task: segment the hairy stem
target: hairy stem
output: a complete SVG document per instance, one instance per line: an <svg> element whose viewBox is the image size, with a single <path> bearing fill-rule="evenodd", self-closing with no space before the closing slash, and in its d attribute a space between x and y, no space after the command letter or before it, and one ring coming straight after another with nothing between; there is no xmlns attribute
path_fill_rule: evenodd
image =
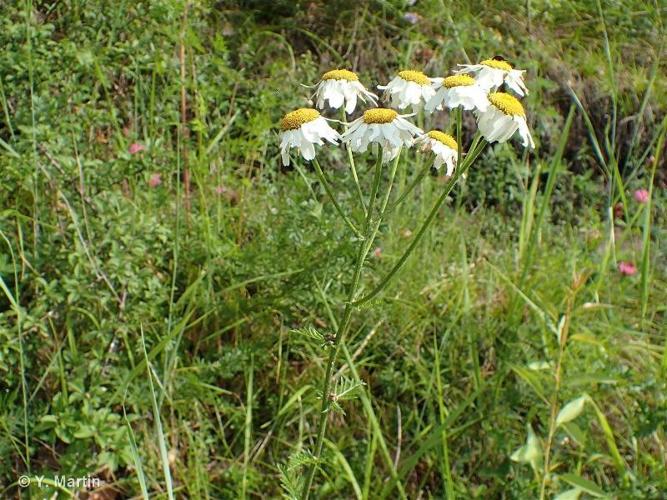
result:
<svg viewBox="0 0 667 500"><path fill-rule="evenodd" d="M395 202L393 202L389 208L390 211L392 211L405 200L405 199L415 188L421 181L431 168L431 164L427 163L422 170L418 172L417 176L415 178L405 190L400 194Z"/></svg>
<svg viewBox="0 0 667 500"><path fill-rule="evenodd" d="M330 392L333 371L341 340L347 331L353 311L352 303L357 293L364 261L369 250L372 238L359 240L357 255L352 279L342 319L339 323L334 341L331 347L323 382L321 411L319 417L317 437L314 454L315 462L308 470L302 493L303 500L308 499L321 453L326 430L328 415L331 403ZM381 177L382 159L382 151L379 151L369 202L364 231L366 232L366 236L370 236L369 232L374 204L376 199Z"/></svg>
<svg viewBox="0 0 667 500"><path fill-rule="evenodd" d="M360 299L356 300L354 305L360 305L370 300L382 292L391 280L404 264L412 253L432 223L440 208L458 180L462 176L482 150L486 144L485 140L478 137L474 142L468 155L457 170L448 183L410 244L398 261L391 270L372 291Z"/></svg>
<svg viewBox="0 0 667 500"><path fill-rule="evenodd" d="M351 220L345 215L337 201L325 176L317 159L315 158L312 162L314 166L319 179L332 202L336 210L341 217L348 226L359 239L364 239L364 237Z"/></svg>
<svg viewBox="0 0 667 500"><path fill-rule="evenodd" d="M377 216L373 221L373 212L376 202L381 177L382 161L382 151L380 148L378 155L365 225L365 239L360 241L357 256L352 283L349 292L342 319L339 324L327 364L323 386L321 411L318 426L317 439L315 449L315 463L308 471L302 494L304 500L308 499L325 437L327 421L332 399L330 392L333 381L333 375L337 356L344 337L349 327L353 311L355 307L353 303L355 297L358 292L363 265L374 241L387 208L393 185L400 157L400 152L393 161L389 177L389 183ZM401 498L405 498L404 492L400 491Z"/></svg>
<svg viewBox="0 0 667 500"><path fill-rule="evenodd" d="M364 199L363 194L358 177L355 163L353 155L349 145L345 145L344 147L347 153L349 163L351 172L355 183L357 195L358 195L360 206L361 206L365 216L367 216L367 208ZM345 110L343 107L341 110L342 119L341 120L344 125L346 131L348 127L348 124Z"/></svg>

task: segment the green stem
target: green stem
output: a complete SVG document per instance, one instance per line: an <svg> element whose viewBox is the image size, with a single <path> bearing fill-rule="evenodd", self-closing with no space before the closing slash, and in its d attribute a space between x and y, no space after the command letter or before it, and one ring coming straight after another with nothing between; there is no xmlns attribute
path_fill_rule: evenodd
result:
<svg viewBox="0 0 667 500"><path fill-rule="evenodd" d="M463 153L462 148L462 132L463 110L462 106L455 109L455 115L456 123L455 127L456 131L457 155L457 165L460 165L462 162L462 157ZM457 211L461 208L463 201L464 196L458 196L456 207Z"/></svg>
<svg viewBox="0 0 667 500"><path fill-rule="evenodd" d="M372 238L360 240L352 281L342 319L339 324L329 356L323 384L321 408L318 425L318 430L314 456L315 462L308 470L302 493L302 500L308 500L316 470L317 464L320 459L331 401L329 394L332 380L333 370L341 341L348 329L353 309L352 303L358 290L362 270L365 259L372 243ZM375 202L381 178L382 160L382 152L380 148L375 167L375 173L369 201L364 231L368 234L369 232L373 209Z"/></svg>
<svg viewBox="0 0 667 500"><path fill-rule="evenodd" d="M457 152L457 164L461 164L462 152L462 107L457 107L456 110L456 130Z"/></svg>
<svg viewBox="0 0 667 500"><path fill-rule="evenodd" d="M398 490L399 496L403 499L407 498L396 468L389 453L387 445L380 428L380 425L370 400L371 395L367 388L368 394L362 392L361 400L369 419L372 430L375 433L373 438L378 441L381 453L386 463L390 475ZM349 368L356 383L362 383L351 356L344 341L341 346L346 363ZM361 498L368 498L367 494Z"/></svg>
<svg viewBox="0 0 667 500"><path fill-rule="evenodd" d="M351 149L347 146L345 146L347 153L351 171L355 184L357 192L359 198L359 202L365 215L367 215L367 208L364 200L363 195L359 181L353 156Z"/></svg>
<svg viewBox="0 0 667 500"><path fill-rule="evenodd" d="M535 220L529 233L527 247L524 259L522 263L522 269L519 281L517 286L521 289L525 283L532 264L540 232L549 203L554 190L563 153L566 146L575 113L575 107L571 106L562 131L556 153L552 158L547 180L539 209ZM514 311L514 303L510 309L510 311Z"/></svg>
<svg viewBox="0 0 667 500"><path fill-rule="evenodd" d="M393 162L391 172L390 171L389 183L381 208L371 232L367 239L367 245L365 249L365 254L367 255L375 239L381 223L384 219L388 204L389 199L391 194L398 165L400 157L400 151ZM368 220L370 224L371 218L369 216Z"/></svg>
<svg viewBox="0 0 667 500"><path fill-rule="evenodd" d="M447 416L447 411L444 400L444 388L442 382L442 376L440 364L440 347L437 342L437 338L434 338L434 363L436 390L438 395L437 399L439 411L440 424L442 428L441 436L443 461L442 462L442 474L445 484L446 499L450 500L455 498L454 492L454 488L449 457L448 440L446 420Z"/></svg>
<svg viewBox="0 0 667 500"><path fill-rule="evenodd" d="M434 220L441 206L444 202L458 180L463 175L485 146L487 141L478 136L473 143L469 152L462 164L458 168L446 186L443 192L434 205L426 219L420 228L409 246L392 269L370 293L354 302L355 307L372 299L382 291L401 268L412 253Z"/></svg>
<svg viewBox="0 0 667 500"><path fill-rule="evenodd" d="M325 176L321 168L319 163L315 157L312 161L319 179L332 202L336 210L341 217L358 238L363 239L363 235L359 231L350 219L345 215L337 201Z"/></svg>
<svg viewBox="0 0 667 500"><path fill-rule="evenodd" d="M367 215L367 208L364 199L363 194L358 177L355 163L351 148L347 145L344 146L347 153L349 163L352 174L354 180L359 201L365 216ZM345 109L343 107L341 110L342 117L342 121L347 131L348 125Z"/></svg>
<svg viewBox="0 0 667 500"><path fill-rule="evenodd" d="M645 208L644 221L642 235L643 244L641 266L641 316L643 321L646 316L648 305L650 282L649 278L650 266L650 255L651 233L652 216L653 190L655 174L659 163L667 132L665 125L667 122L663 121L663 129L659 139L655 150L653 163L649 179L649 196ZM667 357L667 349L665 352ZM663 360L667 359L665 356Z"/></svg>
<svg viewBox="0 0 667 500"><path fill-rule="evenodd" d="M370 226L372 215L381 177L382 157L382 151L381 147L378 151L378 157L376 161L374 178L372 187L366 216L366 220L365 224L364 231L367 232Z"/></svg>
<svg viewBox="0 0 667 500"><path fill-rule="evenodd" d="M389 211L392 211L405 200L405 199L415 188L419 184L431 167L431 164L426 164L422 170L420 171L412 182L398 198L389 208Z"/></svg>

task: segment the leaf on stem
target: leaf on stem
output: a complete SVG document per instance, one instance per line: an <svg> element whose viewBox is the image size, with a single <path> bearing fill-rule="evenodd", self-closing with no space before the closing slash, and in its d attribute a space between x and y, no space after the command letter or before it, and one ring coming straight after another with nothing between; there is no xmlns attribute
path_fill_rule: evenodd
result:
<svg viewBox="0 0 667 500"><path fill-rule="evenodd" d="M556 421L556 427L571 421L578 417L582 412L584 408L585 404L588 400L589 396L585 394L578 398L567 403L560 411L557 416Z"/></svg>
<svg viewBox="0 0 667 500"><path fill-rule="evenodd" d="M290 334L295 334L303 336L309 339L311 339L321 343L324 343L326 339L324 335L311 326L306 327L298 329L294 329L290 330Z"/></svg>
<svg viewBox="0 0 667 500"><path fill-rule="evenodd" d="M578 500L582 492L582 490L578 488L573 488L568 490L567 490L560 493L554 497L554 500Z"/></svg>
<svg viewBox="0 0 667 500"><path fill-rule="evenodd" d="M559 478L562 480L590 495L597 498L605 496L605 492L593 482L589 480L574 474L564 474Z"/></svg>
<svg viewBox="0 0 667 500"><path fill-rule="evenodd" d="M542 448L539 439L534 432L531 425L528 423L527 428L528 433L526 442L511 455L511 460L520 463L529 463L534 470L538 470L542 457Z"/></svg>

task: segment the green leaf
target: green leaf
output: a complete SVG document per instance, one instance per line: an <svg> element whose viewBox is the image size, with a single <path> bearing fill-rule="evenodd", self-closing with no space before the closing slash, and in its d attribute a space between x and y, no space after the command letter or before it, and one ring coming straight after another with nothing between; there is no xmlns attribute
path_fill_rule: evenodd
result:
<svg viewBox="0 0 667 500"><path fill-rule="evenodd" d="M513 371L533 389L537 396L541 398L544 402L548 404L548 400L541 379L542 375L540 371L531 370L517 365L512 365L511 367Z"/></svg>
<svg viewBox="0 0 667 500"><path fill-rule="evenodd" d="M562 336L563 332L566 322L567 316L563 315L560 320L557 326L556 334L559 344L562 344L563 340Z"/></svg>
<svg viewBox="0 0 667 500"><path fill-rule="evenodd" d="M583 395L576 399L571 401L564 406L560 411L557 416L556 421L556 426L559 426L565 423L567 423L573 420L579 416L583 410L585 404L589 399L588 395Z"/></svg>
<svg viewBox="0 0 667 500"><path fill-rule="evenodd" d="M605 415L594 401L590 400L598 418L599 423L603 431L611 455L619 475L624 476L625 474L625 464L618 449L612 429Z"/></svg>
<svg viewBox="0 0 667 500"><path fill-rule="evenodd" d="M582 492L582 490L578 488L573 488L568 490L567 490L560 493L553 498L553 500L578 500Z"/></svg>
<svg viewBox="0 0 667 500"><path fill-rule="evenodd" d="M587 438L585 434L578 425L573 422L568 422L570 423L563 424L563 427L572 439L577 442L580 446L585 447L587 442Z"/></svg>
<svg viewBox="0 0 667 500"><path fill-rule="evenodd" d="M299 329L292 329L289 334L295 334L303 336L307 338L312 339L318 342L324 343L325 339L324 335L311 326Z"/></svg>
<svg viewBox="0 0 667 500"><path fill-rule="evenodd" d="M75 438L80 439L84 439L92 437L95 435L96 431L94 427L90 425L80 425L77 430L73 434Z"/></svg>
<svg viewBox="0 0 667 500"><path fill-rule="evenodd" d="M606 496L605 492L593 482L587 479L581 477L577 475L568 473L560 476L562 480L590 495L598 498Z"/></svg>
<svg viewBox="0 0 667 500"><path fill-rule="evenodd" d="M533 371L548 370L552 368L552 363L545 361L535 361L528 364L527 368Z"/></svg>
<svg viewBox="0 0 667 500"><path fill-rule="evenodd" d="M527 429L528 433L526 443L516 450L511 456L511 460L520 463L529 463L534 470L537 470L541 461L542 453L541 445L539 439L535 434L531 426L527 424Z"/></svg>

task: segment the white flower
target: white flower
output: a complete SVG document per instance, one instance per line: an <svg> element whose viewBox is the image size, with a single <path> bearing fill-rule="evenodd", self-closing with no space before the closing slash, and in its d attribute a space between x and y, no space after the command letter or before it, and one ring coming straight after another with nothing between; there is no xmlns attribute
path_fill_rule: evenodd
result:
<svg viewBox="0 0 667 500"><path fill-rule="evenodd" d="M424 132L393 110L384 108L374 108L364 112L363 116L353 121L347 131L342 135L342 141L347 143L353 152L365 152L370 144L375 143L381 145L383 152L383 161L387 162L395 158L403 146L411 147L414 137Z"/></svg>
<svg viewBox="0 0 667 500"><path fill-rule="evenodd" d="M421 145L422 151L431 151L435 154L435 158L433 166L438 170L441 165L445 164L447 168L446 175L450 177L453 173L457 162L458 154L458 147L457 143L453 137L447 134L437 130L433 130L420 137L414 142Z"/></svg>
<svg viewBox="0 0 667 500"><path fill-rule="evenodd" d="M300 108L285 115L280 122L280 126L282 130L281 151L282 162L284 166L289 164L289 149L296 147L304 159L309 161L315 159L315 144L320 146L324 144L323 138L335 145L340 138L340 134L335 130L329 126L325 118L323 118L317 110L308 108Z"/></svg>
<svg viewBox="0 0 667 500"><path fill-rule="evenodd" d="M526 122L526 118L524 109L522 105L516 98L509 94L501 92L496 92L488 94L489 105L486 111L477 112L478 120L478 128L484 138L491 142L505 142L511 138L517 130L519 131L524 147L534 148L535 146Z"/></svg>
<svg viewBox="0 0 667 500"><path fill-rule="evenodd" d="M359 99L364 102L370 101L373 105L377 105L377 95L370 92L359 82L359 78L354 72L343 69L328 71L322 75L321 80L316 86L316 90L314 95L317 99L317 108L324 109L326 101L328 101L330 108L337 109L345 104L345 109L348 114L353 112Z"/></svg>
<svg viewBox="0 0 667 500"><path fill-rule="evenodd" d="M488 100L486 96L488 91L477 85L475 79L468 75L464 74L460 74L440 79L434 79L433 87L436 91L435 95L425 104L425 111L430 113L436 110L442 110L444 106L451 109L461 107L465 110L470 110L477 109L483 112L488 106Z"/></svg>
<svg viewBox="0 0 667 500"><path fill-rule="evenodd" d="M431 85L433 81L420 71L409 70L405 70L400 72L385 86L378 85L379 89L384 90L385 99L391 98L391 105L399 109L403 109L410 105L417 107L422 103L427 102L435 95L435 91Z"/></svg>
<svg viewBox="0 0 667 500"><path fill-rule="evenodd" d="M463 68L455 73L473 73L479 86L488 90L494 90L500 87L504 83L513 91L520 96L528 95L528 91L523 80L523 74L526 70L516 70L506 61L500 58L494 58L485 60L478 64L470 65L458 65Z"/></svg>

